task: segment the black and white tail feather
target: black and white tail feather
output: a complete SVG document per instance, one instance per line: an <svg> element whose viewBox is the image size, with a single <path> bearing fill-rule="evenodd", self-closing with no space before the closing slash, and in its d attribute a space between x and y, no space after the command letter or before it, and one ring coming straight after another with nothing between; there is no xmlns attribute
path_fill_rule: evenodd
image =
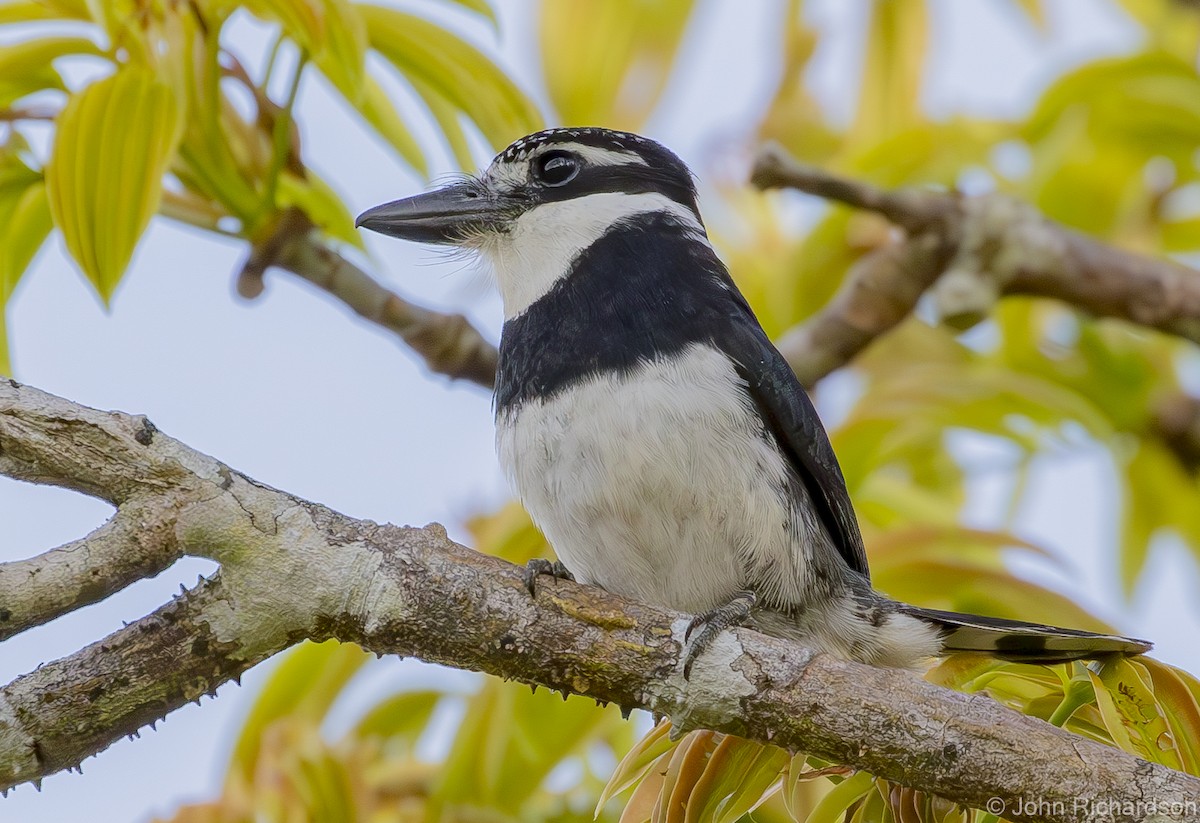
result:
<svg viewBox="0 0 1200 823"><path fill-rule="evenodd" d="M695 614L688 665L721 629L738 621L829 653L878 665L913 666L932 656L954 651L984 652L1010 660L1046 663L1146 652L1151 644L1136 639L899 604L872 589L861 534L838 462L812 403L787 363L771 343L706 238L690 170L667 148L637 135L592 127L541 131L512 143L481 176L371 209L360 216L357 224L395 236L476 251L492 267L505 309L495 403L499 457L528 510L576 579L634 598Z"/></svg>
<svg viewBox="0 0 1200 823"><path fill-rule="evenodd" d="M1110 655L1135 655L1150 651L1151 643L1118 635L1109 635L1036 623L917 607L902 603L901 611L933 625L943 632L942 652L984 652L1005 660L1034 663L1056 663L1099 658Z"/></svg>

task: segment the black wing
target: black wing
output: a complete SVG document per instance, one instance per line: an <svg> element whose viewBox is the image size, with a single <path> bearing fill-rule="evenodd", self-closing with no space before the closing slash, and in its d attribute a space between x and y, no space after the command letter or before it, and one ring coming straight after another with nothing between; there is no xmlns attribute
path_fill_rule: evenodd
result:
<svg viewBox="0 0 1200 823"><path fill-rule="evenodd" d="M736 288L730 281L727 286L738 307L721 333L714 336L712 343L736 363L740 375L747 381L750 394L817 509L820 519L845 562L855 571L869 578L868 564L860 531L841 470L825 430L807 393L784 358L770 341Z"/></svg>

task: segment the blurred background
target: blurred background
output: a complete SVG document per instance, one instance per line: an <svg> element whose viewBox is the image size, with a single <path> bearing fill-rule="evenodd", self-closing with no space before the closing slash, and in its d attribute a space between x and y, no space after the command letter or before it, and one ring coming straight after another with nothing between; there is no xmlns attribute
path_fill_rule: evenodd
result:
<svg viewBox="0 0 1200 823"><path fill-rule="evenodd" d="M319 62L301 76L293 111L305 165L329 186L327 241L390 288L422 305L465 313L492 341L498 338L501 308L484 272L425 248L368 235L359 249L338 229L345 216L422 189L440 174L483 166L504 143L542 125L599 125L636 130L671 146L697 173L710 234L770 333L776 337L825 305L855 259L893 237L881 219L791 192L758 193L745 183L756 148L772 139L803 160L875 184L1011 193L1065 224L1137 253L1190 260L1200 248L1200 17L1189 3L1160 0L810 0L791 2L494 0L487 2L411 0L393 5L478 48L512 88L475 67L458 76L439 66L451 91L430 91L428 76L373 38L366 64L409 136L365 123L334 72ZM1108 626L1156 642L1156 658L1187 670L1200 670L1197 552L1200 548L1199 453L1180 446L1161 425L1162 409L1200 395L1200 357L1194 344L1114 320L1095 321L1056 301L1006 297L976 323L945 324L930 305L820 384L815 393L860 511L879 589L912 602L1088 628ZM245 225L219 215L209 227L156 217L119 273L83 272L55 231L16 285L5 282L7 355L18 380L91 406L147 414L163 431L267 483L359 517L414 525L440 520L457 540L520 562L545 548L510 499L493 455L489 392L430 374L418 356L320 290L288 274L269 271L261 298L237 298L232 283L248 249ZM0 821L242 820L279 818L297 807L316 820L359 819L589 819L604 781L650 720L509 686L414 661L366 660L356 648L326 645L283 656L83 765L0 799ZM214 564L192 558L109 599L6 642L0 651L3 682L145 615ZM100 501L0 479L0 561L29 556L87 533L111 513ZM219 41L255 77L275 100L285 99L299 53L274 3L230 11ZM6 151L35 169L53 153L53 123L0 121ZM60 24L19 17L27 3L0 3L0 42L11 49ZM68 55L54 63L70 90L112 71L101 61ZM77 20L67 30L105 43L98 25ZM519 101L492 117L487 102L503 92ZM431 38L431 51L453 62L456 52ZM331 16L341 3L301 3Z"/></svg>

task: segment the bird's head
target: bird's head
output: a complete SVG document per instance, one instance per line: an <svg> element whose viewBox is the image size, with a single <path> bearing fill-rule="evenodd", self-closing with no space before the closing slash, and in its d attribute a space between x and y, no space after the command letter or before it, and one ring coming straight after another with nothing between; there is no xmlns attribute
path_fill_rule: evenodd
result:
<svg viewBox="0 0 1200 823"><path fill-rule="evenodd" d="M356 225L396 237L421 242L455 246L480 252L491 264L505 304L505 316L516 316L568 273L578 254L615 226L649 212L668 212L687 228L703 235L694 182L688 169L678 157L660 144L635 134L598 128L563 128L540 131L518 140L496 156L484 173L429 192L377 206L359 215Z"/></svg>

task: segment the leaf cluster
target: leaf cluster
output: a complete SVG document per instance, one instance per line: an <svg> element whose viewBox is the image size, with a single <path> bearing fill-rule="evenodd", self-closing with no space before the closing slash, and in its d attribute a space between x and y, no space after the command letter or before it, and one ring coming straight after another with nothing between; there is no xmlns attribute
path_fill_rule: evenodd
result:
<svg viewBox="0 0 1200 823"><path fill-rule="evenodd" d="M106 305L111 300L153 215L161 214L206 231L263 246L281 226L314 230L324 241L362 246L342 197L310 167L297 127L295 106L304 74L317 72L404 163L422 175L429 173L428 150L414 135L410 124L419 117L431 121L463 168L474 167L467 131L474 128L494 148L540 126L538 110L488 56L457 34L414 13L349 0L114 0L1 0L0 31L28 35L0 49L0 228L0 310L50 232L57 228L72 259ZM231 24L245 14L269 25L274 35L257 77L229 38ZM48 120L54 127L47 157L32 150L29 135ZM415 102L403 113L385 89L385 82L406 84ZM494 13L485 3L464 1L456 5L495 23ZM11 373L6 336L0 327L0 373ZM81 72L94 79L75 85L65 78Z"/></svg>

